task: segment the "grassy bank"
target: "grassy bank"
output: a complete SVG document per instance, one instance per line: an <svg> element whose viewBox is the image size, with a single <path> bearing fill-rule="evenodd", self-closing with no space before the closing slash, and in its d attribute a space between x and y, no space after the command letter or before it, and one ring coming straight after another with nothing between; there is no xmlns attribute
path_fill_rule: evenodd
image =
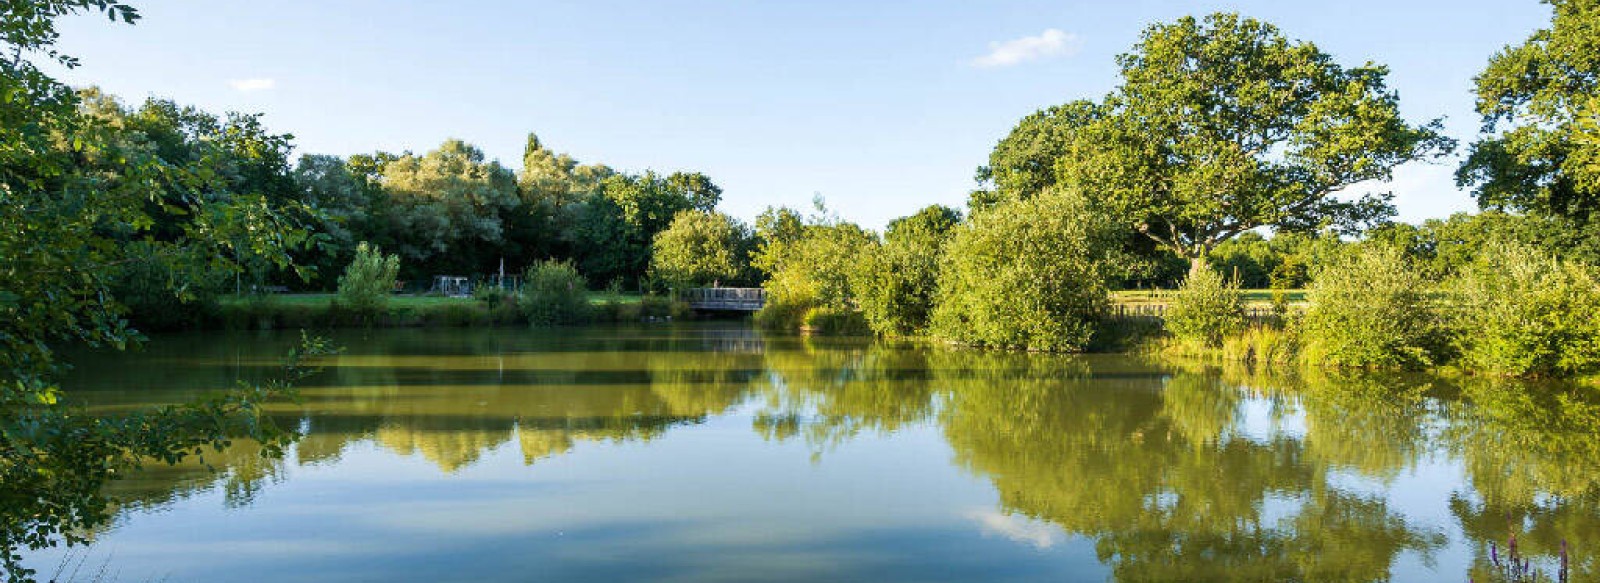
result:
<svg viewBox="0 0 1600 583"><path fill-rule="evenodd" d="M259 329L331 328L350 327L458 327L528 325L529 320L513 299L505 299L489 302L478 299L435 296L391 296L380 311L359 312L345 308L334 301L334 294L282 294L278 295L221 298L212 309L197 309L191 328ZM588 308L575 319L592 323L629 322L657 319L682 319L692 316L686 304L659 296L592 292L587 294Z"/></svg>

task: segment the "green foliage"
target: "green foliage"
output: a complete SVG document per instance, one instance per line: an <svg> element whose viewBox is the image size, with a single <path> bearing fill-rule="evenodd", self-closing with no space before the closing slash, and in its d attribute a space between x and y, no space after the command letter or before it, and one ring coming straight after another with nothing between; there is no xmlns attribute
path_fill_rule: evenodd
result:
<svg viewBox="0 0 1600 583"><path fill-rule="evenodd" d="M1093 120L1073 129L1072 138L1054 167L1057 182L1089 192L1128 228L1186 258L1204 257L1222 241L1259 226L1303 231L1324 226L1356 228L1393 212L1385 197L1370 196L1354 202L1341 201L1332 194L1358 182L1389 179L1393 167L1450 149L1452 142L1438 133L1438 122L1415 128L1400 117L1397 95L1385 85L1386 68L1371 64L1345 69L1311 43L1291 41L1272 25L1233 14L1213 14L1202 20L1186 18L1148 28L1132 51L1118 57L1123 83L1105 99Z"/></svg>
<svg viewBox="0 0 1600 583"><path fill-rule="evenodd" d="M424 155L379 153L350 156L346 161L324 156L305 156L293 173L293 184L302 199L327 212L329 219L318 226L325 236L314 259L320 265L352 254L355 240L366 240L397 252L404 260L402 277L423 279L440 274L478 274L495 271L501 261L524 257L568 258L597 284L621 278L631 285L642 280L651 262L653 237L668 227L677 213L692 210L710 212L721 198L721 189L703 174L691 172L628 174L599 164L581 165L570 156L552 151L530 133L520 175L487 158L479 148L459 140L448 140ZM748 256L749 241L741 241L738 257Z"/></svg>
<svg viewBox="0 0 1600 583"><path fill-rule="evenodd" d="M1547 0L1553 7L1552 26L1534 32L1523 44L1506 47L1491 58L1486 69L1476 78L1477 111L1483 116L1485 137L1475 144L1456 175L1459 185L1471 186L1482 208L1519 210L1588 222L1600 206L1600 144L1589 138L1593 101L1600 98L1600 24L1600 5L1593 0Z"/></svg>
<svg viewBox="0 0 1600 583"><path fill-rule="evenodd" d="M729 216L720 213L698 210L685 210L676 216L670 226L656 235L652 245L650 276L657 284L672 289L705 287L737 280L748 268L748 255L742 254L749 246L746 242L753 237L748 228Z"/></svg>
<svg viewBox="0 0 1600 583"><path fill-rule="evenodd" d="M505 222L503 216L519 203L514 174L494 161L486 161L482 151L460 140L448 140L421 157L407 153L386 162L381 168L381 180L385 201L372 209L381 213L381 221L388 226L394 242L391 246L408 264L426 270L420 273L454 273L459 265L487 265L497 258L497 251L504 242Z"/></svg>
<svg viewBox="0 0 1600 583"><path fill-rule="evenodd" d="M1070 155L1079 132L1102 119L1108 112L1101 104L1081 100L1047 108L1024 118L991 152L988 164L977 169L976 178L982 187L971 194L968 203L971 213L979 213L1003 202L1030 198L1067 184L1063 173L1058 171L1058 163ZM1113 276L1127 286L1166 286L1180 280L1188 267L1187 263L1142 234L1130 230L1121 235L1122 257L1111 264Z"/></svg>
<svg viewBox="0 0 1600 583"><path fill-rule="evenodd" d="M1242 297L1237 282L1228 279L1209 267L1201 267L1190 272L1189 276L1172 297L1165 313L1165 324L1168 331L1179 341L1192 342L1208 347L1220 347L1225 338L1243 330L1245 324Z"/></svg>
<svg viewBox="0 0 1600 583"><path fill-rule="evenodd" d="M1089 344L1097 321L1108 304L1105 258L1110 246L1108 235L1099 229L1105 222L1092 214L1080 195L1055 192L1028 199L1003 203L976 215L958 229L946 247L932 329L938 337L965 344L1047 351L1081 351Z"/></svg>
<svg viewBox="0 0 1600 583"><path fill-rule="evenodd" d="M1508 243L1535 247L1558 258L1600 266L1600 223L1583 223L1567 218L1535 214L1514 214L1494 210L1478 213L1457 213L1445 219L1430 219L1419 225L1389 224L1368 233L1368 240L1400 249L1432 278L1441 280L1452 276L1474 262L1479 253L1497 244Z"/></svg>
<svg viewBox="0 0 1600 583"><path fill-rule="evenodd" d="M518 301L519 308L529 323L535 326L550 326L576 324L586 322L590 317L590 307L585 290L585 279L570 262L539 261L528 268L521 296Z"/></svg>
<svg viewBox="0 0 1600 583"><path fill-rule="evenodd" d="M803 321L806 314L813 306L803 303L799 304L774 302L769 298L761 310L754 314L753 321L757 327L767 330L782 331L794 331L803 326Z"/></svg>
<svg viewBox="0 0 1600 583"><path fill-rule="evenodd" d="M1296 289L1304 288L1310 281L1310 268L1301 256L1288 256L1275 266L1270 274L1268 284L1270 288L1275 290Z"/></svg>
<svg viewBox="0 0 1600 583"><path fill-rule="evenodd" d="M863 254L850 272L850 282L862 315L877 334L889 336L903 336L921 332L928 326L938 285L939 266L945 244L961 219L958 211L934 204L911 216L889 222L883 245L870 247L871 251Z"/></svg>
<svg viewBox="0 0 1600 583"><path fill-rule="evenodd" d="M717 188L702 177L688 178L681 174L664 178L650 171L642 175L610 174L597 181L591 191L576 203L561 211L565 222L562 237L570 255L585 274L600 282L620 277L634 282L645 274L651 263L652 243L657 234L667 229L681 211L702 210L697 207L715 199L709 189Z"/></svg>
<svg viewBox="0 0 1600 583"><path fill-rule="evenodd" d="M1515 376L1584 373L1600 367L1600 281L1592 268L1557 259L1535 248L1512 243L1491 244L1451 282L1450 325L1464 368L1489 374Z"/></svg>
<svg viewBox="0 0 1600 583"><path fill-rule="evenodd" d="M802 330L811 333L825 335L864 335L872 333L872 329L859 311L823 306L809 308L801 319Z"/></svg>
<svg viewBox="0 0 1600 583"><path fill-rule="evenodd" d="M1269 240L1254 232L1245 232L1218 245L1209 256L1210 263L1219 271L1241 288L1248 289L1263 289L1271 286L1271 276L1283 262L1283 257L1276 252Z"/></svg>
<svg viewBox="0 0 1600 583"><path fill-rule="evenodd" d="M162 245L146 241L129 243L124 250L129 260L120 266L109 285L113 295L125 306L131 322L140 329L148 331L181 329L203 319L216 311L218 295L226 288L231 288L226 268L212 263L204 251Z"/></svg>
<svg viewBox="0 0 1600 583"><path fill-rule="evenodd" d="M688 303L672 297L652 294L648 294L641 297L638 305L640 317L650 318L679 320L687 318L692 314Z"/></svg>
<svg viewBox="0 0 1600 583"><path fill-rule="evenodd" d="M1292 331L1276 326L1249 326L1241 332L1223 338L1220 348L1220 355L1224 361L1261 365L1271 364L1276 365L1293 363L1298 358L1299 350L1297 339Z"/></svg>
<svg viewBox="0 0 1600 583"><path fill-rule="evenodd" d="M487 282L483 282L475 286L473 292L473 298L488 307L493 308L513 300L512 294L502 286Z"/></svg>
<svg viewBox="0 0 1600 583"><path fill-rule="evenodd" d="M769 276L763 286L767 293L766 304L757 316L757 323L769 328L794 330L801 326L805 313L815 307L854 309L855 298L850 283L850 274L859 260L878 244L873 235L857 226L828 216L819 203L819 215L805 220L767 219L758 220L758 236L763 240L751 263ZM768 212L764 217L799 217L797 213L785 209Z"/></svg>
<svg viewBox="0 0 1600 583"><path fill-rule="evenodd" d="M399 270L399 257L395 255L385 255L377 248L361 241L357 247L354 257L339 280L336 301L342 308L365 314L375 314L384 310L395 284Z"/></svg>
<svg viewBox="0 0 1600 583"><path fill-rule="evenodd" d="M272 387L249 387L194 404L105 418L67 409L55 381L57 349L65 344L123 348L140 340L113 288L119 283L138 292L137 303L169 293L181 298L190 282L174 273L236 274L250 268L293 270L289 254L310 238L299 225L305 210L268 181L286 149L286 137L265 134L253 116L237 116L174 140L92 90L81 98L28 60L40 55L67 69L78 63L55 48L57 17L88 12L132 23L138 13L123 4L96 0L22 0L0 10L0 128L0 310L0 570L16 581L32 576L19 563L19 549L85 542L85 532L107 520L106 482L148 459L169 464L204 446L219 446L232 438L253 437L280 444L271 426L259 414L258 403L279 393ZM143 264L155 258L163 262L158 268ZM168 145L183 145L175 155Z"/></svg>
<svg viewBox="0 0 1600 583"><path fill-rule="evenodd" d="M1309 308L1295 328L1309 364L1345 367L1423 367L1439 363L1442 347L1440 323L1426 296L1430 284L1401 252L1391 247L1365 244L1331 262L1317 273L1308 293Z"/></svg>
<svg viewBox="0 0 1600 583"><path fill-rule="evenodd" d="M366 233L368 242L375 236L385 234L372 221L368 209L379 189L354 172L344 159L329 155L305 155L300 157L291 175L300 199L307 205L320 211L321 215L315 222L314 230L320 235L315 251L305 255L302 261L316 269L311 281L314 289L325 289L349 262L362 235Z"/></svg>
<svg viewBox="0 0 1600 583"><path fill-rule="evenodd" d="M980 212L1000 202L1030 198L1060 184L1056 171L1056 162L1068 154L1077 130L1095 121L1103 115L1101 105L1081 100L1041 110L1022 119L1012 131L998 143L990 155L988 164L978 169L976 176L978 182L989 185L993 189L974 192L969 204L972 212Z"/></svg>

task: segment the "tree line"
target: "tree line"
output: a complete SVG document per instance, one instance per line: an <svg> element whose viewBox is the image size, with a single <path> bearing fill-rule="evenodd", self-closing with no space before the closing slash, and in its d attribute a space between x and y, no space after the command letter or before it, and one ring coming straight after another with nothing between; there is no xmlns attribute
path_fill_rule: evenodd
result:
<svg viewBox="0 0 1600 583"><path fill-rule="evenodd" d="M1408 306L1409 319L1453 319L1458 351L1476 366L1511 374L1572 373L1593 368L1588 357L1532 364L1505 362L1504 355L1542 343L1537 353L1584 351L1600 339L1600 297L1584 290L1600 260L1594 213L1600 191L1600 63L1592 30L1600 24L1600 1L1552 0L1553 22L1523 43L1494 54L1475 84L1484 133L1470 145L1456 176L1484 211L1411 225L1393 222L1392 192L1352 192L1389 177L1401 163L1435 161L1458 149L1436 120L1411 124L1399 114L1399 95L1386 85L1387 68L1371 63L1345 67L1310 42L1291 39L1271 24L1227 13L1151 25L1129 52L1117 57L1122 82L1102 99L1073 101L1028 115L995 147L963 214L936 206L895 222L881 238L823 213L808 219L789 209L770 212L757 222L757 263L768 275L769 305L758 319L772 325L929 336L961 344L1036 350L1081 351L1105 337L1110 289L1182 285L1200 275L1226 289L1194 290L1185 309L1201 306L1205 344L1220 344L1223 331L1237 334L1238 287L1301 288L1335 272L1323 297L1334 298L1333 287L1385 290L1382 278L1404 273L1431 298ZM1448 351L1409 345L1378 349L1405 353L1330 359L1357 366L1448 361ZM1369 293L1349 306L1383 314L1385 297ZM1460 314L1440 315L1441 303L1481 309L1472 325ZM1383 272L1348 268L1376 252ZM1316 328L1330 332L1361 327L1335 318ZM1513 305L1542 306L1533 319L1514 317ZM1562 278L1534 277L1540 266L1545 267ZM1486 347L1487 337L1507 340L1508 346Z"/></svg>
<svg viewBox="0 0 1600 583"><path fill-rule="evenodd" d="M558 154L530 135L520 173L506 168L463 141L452 140L427 153L291 157L293 137L268 131L257 114L216 115L161 99L130 107L94 89L73 90L43 71L35 60L72 68L78 61L56 49L58 18L88 12L132 24L138 10L114 0L22 0L0 11L0 257L0 430L0 566L23 579L18 549L73 537L106 518L101 484L144 460L180 461L199 448L248 436L273 449L288 437L259 413L283 386L256 387L197 404L109 419L76 415L58 403L56 348L73 342L126 347L142 338L129 319L181 318L218 293L265 285L328 289L365 243L397 256L395 277L482 273L554 259L549 287L627 285L653 288L761 281L771 298L758 321L773 326L931 336L968 345L1067 351L1086 350L1102 332L1109 289L1189 280L1221 261L1288 287L1340 266L1344 235L1392 243L1385 270L1348 269L1342 273L1451 273L1451 288L1491 297L1473 326L1499 327L1497 338L1536 340L1540 360L1525 367L1516 343L1458 343L1455 352L1514 371L1588 370L1600 338L1593 282L1600 163L1600 0L1551 0L1552 24L1492 56L1475 84L1485 132L1470 145L1456 178L1488 212L1413 226L1386 224L1395 212L1388 193L1346 196L1345 190L1388 177L1399 164L1437 159L1457 149L1436 121L1407 122L1381 64L1343 65L1312 43L1292 39L1270 24L1231 13L1152 24L1118 61L1120 84L1104 97L1052 106L1022 120L981 167L965 212L934 205L891 224L881 235L818 210L769 209L748 226L715 211L722 191L702 173L626 173ZM1433 355L1417 343L1367 345L1357 340L1324 349L1332 355ZM1484 272L1483 249L1512 249L1515 270ZM1417 298L1399 292L1387 295L1403 307ZM1543 312L1517 312L1524 296Z"/></svg>
<svg viewBox="0 0 1600 583"><path fill-rule="evenodd" d="M343 157L310 153L292 160L293 135L270 132L258 116L233 113L221 116L163 99L150 99L133 108L92 87L61 98L75 101L74 123L109 140L136 146L154 164L203 172L210 182L166 184L146 206L148 225L115 234L135 252L123 268L111 274L115 291L141 320L162 325L191 311L189 304L222 294L271 286L302 290L329 290L363 242L400 257L399 278L421 286L434 275L479 275L498 271L503 264L512 273L540 259L569 260L594 287L651 285L650 261L654 239L685 212L696 226L723 230L728 237L748 237L748 227L714 212L723 192L708 176L698 172L624 173L603 164L583 164L544 145L535 134L528 135L521 172L506 168L469 143L451 138L424 154L379 152ZM288 264L274 264L265 250L235 245L227 262L183 261L162 254L158 246L184 241L191 231L208 228L202 204L248 200L299 230L300 238L279 240ZM692 273L748 283L749 273L712 268ZM81 167L93 161L80 156L65 163Z"/></svg>

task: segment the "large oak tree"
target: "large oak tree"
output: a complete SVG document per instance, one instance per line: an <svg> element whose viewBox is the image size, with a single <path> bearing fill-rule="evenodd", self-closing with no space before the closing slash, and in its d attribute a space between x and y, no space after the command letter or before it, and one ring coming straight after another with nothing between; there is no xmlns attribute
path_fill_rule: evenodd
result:
<svg viewBox="0 0 1600 583"><path fill-rule="evenodd" d="M1363 182L1389 179L1395 166L1447 152L1454 143L1438 133L1438 122L1412 126L1399 114L1398 95L1385 85L1386 67L1371 63L1345 68L1311 42L1291 41L1273 25L1234 14L1214 14L1201 19L1190 17L1148 28L1131 52L1118 56L1123 82L1095 109L1075 104L1070 133L1053 169L1056 183L1080 190L1129 227L1198 265L1213 247L1243 232L1260 227L1295 230L1333 227L1352 230L1393 213L1389 193L1366 194L1352 200L1339 193ZM992 170L1003 182L1020 183L999 168Z"/></svg>
<svg viewBox="0 0 1600 583"><path fill-rule="evenodd" d="M1524 211L1587 222L1600 206L1600 125L1594 122L1600 107L1600 0L1545 0L1555 9L1551 27L1534 32L1523 44L1506 47L1491 58L1486 70L1477 77L1477 110L1483 117L1485 138L1473 145L1457 176L1459 185L1472 187L1480 205L1485 208Z"/></svg>

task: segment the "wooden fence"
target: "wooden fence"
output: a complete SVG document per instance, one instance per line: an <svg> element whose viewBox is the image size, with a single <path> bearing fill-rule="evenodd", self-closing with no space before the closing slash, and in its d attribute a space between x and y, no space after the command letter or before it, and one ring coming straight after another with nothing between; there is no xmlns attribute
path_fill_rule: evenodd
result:
<svg viewBox="0 0 1600 583"><path fill-rule="evenodd" d="M1164 320L1167 308L1166 304L1118 304L1111 305L1109 316L1114 319L1149 319ZM1279 315L1269 306L1246 306L1245 315L1247 319L1256 320L1263 320L1275 318ZM1290 312L1296 311L1297 306L1290 306Z"/></svg>

